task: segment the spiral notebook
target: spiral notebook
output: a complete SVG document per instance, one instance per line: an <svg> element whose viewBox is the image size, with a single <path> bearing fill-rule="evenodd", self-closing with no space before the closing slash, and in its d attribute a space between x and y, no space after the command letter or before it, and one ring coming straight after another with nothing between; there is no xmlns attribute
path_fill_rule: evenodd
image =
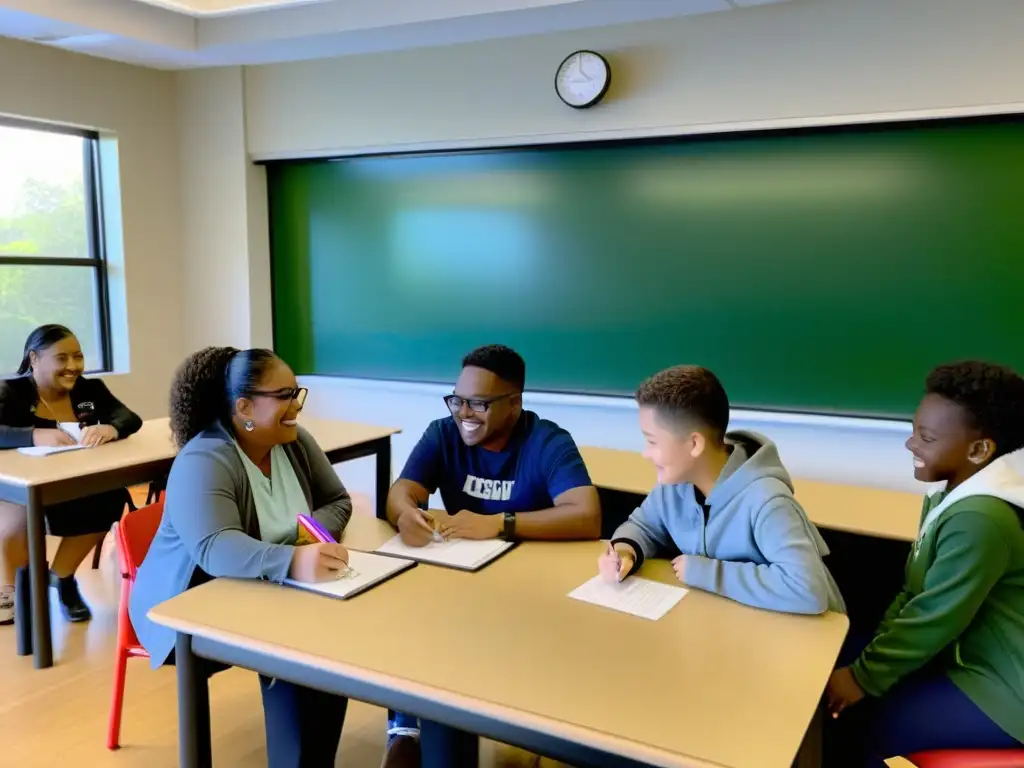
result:
<svg viewBox="0 0 1024 768"><path fill-rule="evenodd" d="M339 599L348 599L369 589L415 566L415 561L354 551L349 550L349 569L337 579L325 582L309 583L286 579L284 583L289 586Z"/></svg>

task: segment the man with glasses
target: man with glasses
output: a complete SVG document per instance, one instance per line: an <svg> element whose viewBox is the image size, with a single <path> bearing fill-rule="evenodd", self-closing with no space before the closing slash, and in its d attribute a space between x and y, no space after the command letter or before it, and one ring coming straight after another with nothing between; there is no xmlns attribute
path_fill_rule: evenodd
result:
<svg viewBox="0 0 1024 768"><path fill-rule="evenodd" d="M408 546L424 546L433 539L435 528L424 512L432 493L439 490L447 514L438 517L438 530L445 537L472 539L597 540L602 526L599 499L573 438L559 426L523 409L522 398L525 382L525 364L521 356L507 346L491 345L472 350L464 359L462 370L451 395L444 397L451 416L431 423L411 454L387 501L387 516ZM384 764L387 768L416 764L414 742L420 726L423 768L459 768L477 765L477 737L450 728L399 714L389 717L389 748Z"/></svg>

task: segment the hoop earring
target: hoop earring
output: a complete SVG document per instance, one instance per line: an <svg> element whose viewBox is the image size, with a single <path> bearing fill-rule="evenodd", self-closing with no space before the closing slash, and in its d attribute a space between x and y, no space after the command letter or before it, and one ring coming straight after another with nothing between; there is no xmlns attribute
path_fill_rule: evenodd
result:
<svg viewBox="0 0 1024 768"><path fill-rule="evenodd" d="M249 419L244 422L244 429L248 432L252 432L256 429L253 420Z"/></svg>

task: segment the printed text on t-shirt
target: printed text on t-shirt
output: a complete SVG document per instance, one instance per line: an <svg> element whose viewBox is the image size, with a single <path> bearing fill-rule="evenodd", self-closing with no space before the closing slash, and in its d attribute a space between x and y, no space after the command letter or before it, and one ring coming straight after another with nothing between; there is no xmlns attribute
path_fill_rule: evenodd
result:
<svg viewBox="0 0 1024 768"><path fill-rule="evenodd" d="M471 475L467 475L463 489L464 493L474 498L501 501L508 501L511 497L515 480L495 480L479 478Z"/></svg>

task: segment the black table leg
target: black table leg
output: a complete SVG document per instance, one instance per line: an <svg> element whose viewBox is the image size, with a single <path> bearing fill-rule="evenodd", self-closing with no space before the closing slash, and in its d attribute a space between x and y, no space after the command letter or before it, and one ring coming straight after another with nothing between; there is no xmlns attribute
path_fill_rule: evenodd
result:
<svg viewBox="0 0 1024 768"><path fill-rule="evenodd" d="M53 666L49 601L49 571L46 553L44 510L38 488L30 488L28 496L27 511L28 545L32 618L32 642L34 653L34 665L36 669L48 668Z"/></svg>
<svg viewBox="0 0 1024 768"><path fill-rule="evenodd" d="M793 768L821 768L823 757L823 729L825 714L824 701L817 708L805 735L793 764Z"/></svg>
<svg viewBox="0 0 1024 768"><path fill-rule="evenodd" d="M180 632L176 641L175 654L178 694L179 768L212 768L212 756L208 678L203 672L198 658L192 653L191 636Z"/></svg>
<svg viewBox="0 0 1024 768"><path fill-rule="evenodd" d="M31 608L32 591L29 571L28 567L22 567L17 570L15 588L15 621L17 649L17 655L22 656L31 655L33 651L32 630L33 626Z"/></svg>
<svg viewBox="0 0 1024 768"><path fill-rule="evenodd" d="M378 443L376 454L376 514L379 519L387 519L386 510L387 497L391 484L392 461L391 454L391 438L385 438Z"/></svg>

